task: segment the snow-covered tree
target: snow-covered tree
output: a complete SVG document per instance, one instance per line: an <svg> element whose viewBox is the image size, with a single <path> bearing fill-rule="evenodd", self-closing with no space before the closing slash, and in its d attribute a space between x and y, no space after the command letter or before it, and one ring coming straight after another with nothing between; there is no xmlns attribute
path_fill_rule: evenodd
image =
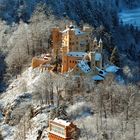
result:
<svg viewBox="0 0 140 140"><path fill-rule="evenodd" d="M120 59L118 51L116 47L113 49L110 59L110 62L117 66L120 66Z"/></svg>

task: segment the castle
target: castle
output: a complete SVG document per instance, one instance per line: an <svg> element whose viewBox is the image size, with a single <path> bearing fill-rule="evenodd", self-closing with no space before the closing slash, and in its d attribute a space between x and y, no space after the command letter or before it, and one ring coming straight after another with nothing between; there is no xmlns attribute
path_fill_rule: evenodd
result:
<svg viewBox="0 0 140 140"><path fill-rule="evenodd" d="M103 67L102 58L103 60L103 43L101 39L100 38L99 43L96 38L93 41L90 37L92 33L92 29L90 27L84 26L82 30L75 26L71 24L72 25L67 26L65 30L64 31L60 31L60 29L56 27L57 28L53 28L51 32L52 46L52 52L54 57L60 57L62 60L61 69L61 73L65 73L69 72L73 74L82 75L91 75L98 74L98 72L97 68L102 69Z"/></svg>
<svg viewBox="0 0 140 140"><path fill-rule="evenodd" d="M92 28L85 26L81 29L77 27L72 24L71 24L63 31L61 31L60 28L56 27L51 29L51 38L50 36L51 42L51 50L50 54L46 54L41 58L33 58L32 61L32 68L40 67L42 72L45 68L45 70L61 72L62 74L66 74L80 76L87 76L92 77L93 80L98 81L104 80L105 76L109 73L115 73L117 72L119 68L113 65L108 65L104 66L103 61L103 42L101 38L98 41L96 37L93 39L91 38L92 34Z"/></svg>

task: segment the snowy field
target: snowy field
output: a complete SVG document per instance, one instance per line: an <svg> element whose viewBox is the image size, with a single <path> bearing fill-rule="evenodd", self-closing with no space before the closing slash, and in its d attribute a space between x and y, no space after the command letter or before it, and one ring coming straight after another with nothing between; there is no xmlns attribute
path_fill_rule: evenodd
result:
<svg viewBox="0 0 140 140"><path fill-rule="evenodd" d="M136 9L130 10L125 10L119 13L120 20L122 20L124 24L132 24L136 27L137 26L140 30L140 8Z"/></svg>

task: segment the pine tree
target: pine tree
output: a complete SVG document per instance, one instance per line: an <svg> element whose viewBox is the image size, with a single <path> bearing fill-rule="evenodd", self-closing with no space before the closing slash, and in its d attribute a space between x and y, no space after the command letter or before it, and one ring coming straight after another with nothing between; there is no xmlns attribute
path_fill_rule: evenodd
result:
<svg viewBox="0 0 140 140"><path fill-rule="evenodd" d="M117 66L120 66L120 60L118 51L117 47L115 47L112 52L110 59L110 62Z"/></svg>

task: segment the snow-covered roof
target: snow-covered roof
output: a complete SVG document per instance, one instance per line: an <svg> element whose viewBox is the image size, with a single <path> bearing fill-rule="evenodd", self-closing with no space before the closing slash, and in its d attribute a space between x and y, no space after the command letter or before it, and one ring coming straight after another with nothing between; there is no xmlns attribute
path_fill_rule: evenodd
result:
<svg viewBox="0 0 140 140"><path fill-rule="evenodd" d="M52 121L62 125L67 126L69 126L71 123L65 120L60 119L56 118Z"/></svg>
<svg viewBox="0 0 140 140"><path fill-rule="evenodd" d="M97 53L96 51L95 55L95 59L96 61L100 61L102 57L101 53Z"/></svg>
<svg viewBox="0 0 140 140"><path fill-rule="evenodd" d="M105 77L107 74L107 72L97 67L96 68L98 71L100 76L101 76Z"/></svg>
<svg viewBox="0 0 140 140"><path fill-rule="evenodd" d="M116 73L119 69L120 68L114 65L112 65L108 66L105 70L107 72L112 73Z"/></svg>
<svg viewBox="0 0 140 140"><path fill-rule="evenodd" d="M75 35L80 35L84 34L84 32L80 30L80 29L75 27L74 25L73 28L68 28L63 31L62 32L62 33L66 33L67 31L71 30L75 32Z"/></svg>
<svg viewBox="0 0 140 140"><path fill-rule="evenodd" d="M81 35L85 33L80 30L81 29L76 28L72 28L74 29L70 29L75 32L75 35Z"/></svg>
<svg viewBox="0 0 140 140"><path fill-rule="evenodd" d="M82 60L82 61L79 62L78 65L81 70L85 73L89 73L91 70L91 69L87 63L87 62Z"/></svg>
<svg viewBox="0 0 140 140"><path fill-rule="evenodd" d="M63 31L61 32L64 33L65 33L71 29L68 28Z"/></svg>
<svg viewBox="0 0 140 140"><path fill-rule="evenodd" d="M69 56L78 57L83 57L88 54L85 52L70 52L66 54Z"/></svg>
<svg viewBox="0 0 140 140"><path fill-rule="evenodd" d="M101 81L105 79L103 77L99 75L96 75L92 77L92 80L99 81Z"/></svg>

